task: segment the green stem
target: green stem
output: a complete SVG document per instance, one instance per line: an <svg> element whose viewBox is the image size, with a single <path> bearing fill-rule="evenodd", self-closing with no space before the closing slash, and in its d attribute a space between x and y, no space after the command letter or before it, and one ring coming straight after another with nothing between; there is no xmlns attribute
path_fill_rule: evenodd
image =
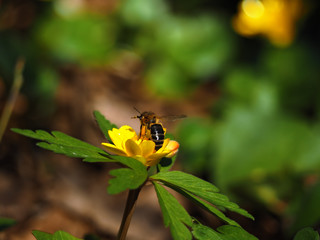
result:
<svg viewBox="0 0 320 240"><path fill-rule="evenodd" d="M134 210L137 199L142 187L142 186L137 189L131 190L129 190L127 201L123 216L120 228L118 233L117 240L125 240L130 223Z"/></svg>
<svg viewBox="0 0 320 240"><path fill-rule="evenodd" d="M15 69L13 83L9 97L7 102L3 110L3 112L2 116L0 120L0 143L7 126L9 120L16 100L21 87L23 82L22 72L24 67L24 61L21 57L17 62Z"/></svg>

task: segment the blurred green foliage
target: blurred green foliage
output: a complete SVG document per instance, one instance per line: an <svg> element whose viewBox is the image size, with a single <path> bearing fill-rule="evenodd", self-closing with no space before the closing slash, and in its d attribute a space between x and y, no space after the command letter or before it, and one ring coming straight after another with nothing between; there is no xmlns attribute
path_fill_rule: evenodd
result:
<svg viewBox="0 0 320 240"><path fill-rule="evenodd" d="M94 15L78 15L68 18L64 18L58 15L53 14L42 22L36 31L36 36L38 39L40 45L49 51L46 53L51 55L49 56L65 62L74 62L86 65L99 64L103 64L106 60L109 53L114 46L115 30L111 20L109 22L106 16Z"/></svg>
<svg viewBox="0 0 320 240"><path fill-rule="evenodd" d="M320 224L320 213L317 204L319 197L320 137L319 115L320 111L320 58L320 33L317 24L320 19L318 2L310 0L303 2L313 10L307 12L296 26L297 34L295 42L285 48L277 48L262 38L242 38L234 33L231 26L231 20L240 1L178 1L150 0L120 1L116 8L103 14L61 5L62 1L47 1L39 2L28 0L28 4L35 5L37 10L32 22L26 30L3 24L0 33L0 75L9 85L14 64L19 55L24 55L27 61L24 91L35 99L46 98L48 103L53 96L58 83L58 72L61 65L67 63L76 63L83 67L104 66L113 60L121 50L130 51L144 59L145 67L145 83L151 92L171 99L186 98L202 85L211 81L215 82L221 93L217 102L212 103L210 119L188 118L182 122L178 130L179 140L181 144L180 159L184 168L191 172L205 175L218 185L224 192L228 191L245 202L257 202L286 221L293 232L305 226ZM4 1L0 7L2 13L8 11L9 1ZM49 109L39 101L40 105L37 109Z"/></svg>
<svg viewBox="0 0 320 240"><path fill-rule="evenodd" d="M319 240L319 233L311 228L312 227L307 227L302 229L295 235L293 240Z"/></svg>
<svg viewBox="0 0 320 240"><path fill-rule="evenodd" d="M0 231L2 231L14 225L15 223L16 225L16 221L12 219L0 217Z"/></svg>
<svg viewBox="0 0 320 240"><path fill-rule="evenodd" d="M233 192L236 196L240 196L246 201L250 199L259 202L272 212L285 216L292 221L291 234L301 228L319 223L320 219L320 213L316 210L319 199L318 193L319 189L313 182L303 185L310 176L314 176L316 184L318 182L320 165L320 127L318 122L319 110L319 69L316 63L311 61L313 53L306 47L301 42L299 46L293 46L287 49L276 49L269 46L266 53L261 54L261 59L254 69L247 65L233 68L225 77L221 85L224 91L224 97L216 104L213 117L214 121L208 125L202 124L202 128L191 126L202 122L189 119L180 126L181 144L186 151L181 158L188 170L201 172L205 171L207 175L223 189ZM197 148L199 140L211 144L202 145L202 148ZM194 131L199 131L200 137L195 136ZM285 208L282 204L290 206Z"/></svg>

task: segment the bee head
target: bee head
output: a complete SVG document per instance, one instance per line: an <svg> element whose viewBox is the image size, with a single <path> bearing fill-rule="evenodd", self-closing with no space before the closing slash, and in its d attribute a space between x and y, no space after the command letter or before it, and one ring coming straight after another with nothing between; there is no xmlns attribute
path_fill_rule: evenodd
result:
<svg viewBox="0 0 320 240"><path fill-rule="evenodd" d="M141 122L141 124L144 124L155 123L157 119L155 113L148 111L150 112L146 111L142 113L138 112L140 113L140 115L132 117L133 118L138 118Z"/></svg>

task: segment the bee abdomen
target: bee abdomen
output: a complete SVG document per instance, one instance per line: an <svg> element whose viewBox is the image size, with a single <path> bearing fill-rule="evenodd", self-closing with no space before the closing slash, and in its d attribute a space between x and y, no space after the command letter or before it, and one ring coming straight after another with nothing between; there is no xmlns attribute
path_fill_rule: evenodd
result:
<svg viewBox="0 0 320 240"><path fill-rule="evenodd" d="M161 148L163 144L164 140L164 132L163 128L161 124L153 124L150 129L152 139L155 144L155 150L157 150Z"/></svg>

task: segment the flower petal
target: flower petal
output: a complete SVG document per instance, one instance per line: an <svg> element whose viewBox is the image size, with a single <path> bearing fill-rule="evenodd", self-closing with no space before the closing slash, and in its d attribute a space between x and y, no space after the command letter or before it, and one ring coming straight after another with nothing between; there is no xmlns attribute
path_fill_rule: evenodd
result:
<svg viewBox="0 0 320 240"><path fill-rule="evenodd" d="M169 152L166 152L162 153L157 153L151 154L151 155L147 157L146 164L148 166L153 166L159 163L161 159L161 158L165 157L168 153Z"/></svg>
<svg viewBox="0 0 320 240"><path fill-rule="evenodd" d="M165 139L161 148L157 150L157 153L160 153L164 151L170 140L168 137L167 139Z"/></svg>
<svg viewBox="0 0 320 240"><path fill-rule="evenodd" d="M173 151L167 155L166 154L166 158L171 158L175 156L178 152L178 148L177 150Z"/></svg>
<svg viewBox="0 0 320 240"><path fill-rule="evenodd" d="M179 144L177 141L171 140L170 140L165 149L165 150L174 151L178 149L180 145Z"/></svg>
<svg viewBox="0 0 320 240"><path fill-rule="evenodd" d="M175 141L172 141L168 138L164 140L162 146L159 150L155 152L155 144L152 140L142 139L138 138L136 132L129 126L125 125L119 129L113 128L112 131L108 131L110 137L113 143L101 143L110 153L122 156L129 156L139 161L147 166L153 166L159 163L160 159L164 157L170 157L174 156L177 152L179 147L179 143Z"/></svg>
<svg viewBox="0 0 320 240"><path fill-rule="evenodd" d="M102 143L102 144L107 150L109 152L113 154L123 156L127 156L127 154L122 150L118 148L114 145L109 143Z"/></svg>
<svg viewBox="0 0 320 240"><path fill-rule="evenodd" d="M120 127L119 132L122 139L125 140L135 138L137 136L136 132L132 129L133 128L127 125L123 125L125 126Z"/></svg>
<svg viewBox="0 0 320 240"><path fill-rule="evenodd" d="M120 129L113 128L111 132L109 129L108 133L114 145L115 145L120 149L121 149L125 151L125 144L126 140L131 139L137 139L137 135L133 129L129 126L125 125L121 127L120 128Z"/></svg>
<svg viewBox="0 0 320 240"><path fill-rule="evenodd" d="M110 129L108 132L110 138L115 146L120 149L123 149L122 142L123 142L121 137L120 134L119 130L115 128L113 128L112 131Z"/></svg>
<svg viewBox="0 0 320 240"><path fill-rule="evenodd" d="M147 157L153 153L155 149L155 144L154 142L149 140L146 140L141 142L140 147L142 151L142 156Z"/></svg>
<svg viewBox="0 0 320 240"><path fill-rule="evenodd" d="M180 145L179 144L177 141L171 140L168 144L165 149L165 151L169 151L171 152L167 155L166 156L167 158L171 158L175 156L177 153Z"/></svg>
<svg viewBox="0 0 320 240"><path fill-rule="evenodd" d="M139 156L134 156L134 160L135 159L139 161L143 164L146 165L146 160L143 156L137 155Z"/></svg>
<svg viewBox="0 0 320 240"><path fill-rule="evenodd" d="M164 152L162 153L157 153L151 154L151 155L147 157L147 162L149 165L150 166L156 165L160 160L162 158L169 154L169 152Z"/></svg>
<svg viewBox="0 0 320 240"><path fill-rule="evenodd" d="M129 139L125 142L125 146L126 152L128 155L129 156L141 155L142 152L140 147L134 140L130 139Z"/></svg>

